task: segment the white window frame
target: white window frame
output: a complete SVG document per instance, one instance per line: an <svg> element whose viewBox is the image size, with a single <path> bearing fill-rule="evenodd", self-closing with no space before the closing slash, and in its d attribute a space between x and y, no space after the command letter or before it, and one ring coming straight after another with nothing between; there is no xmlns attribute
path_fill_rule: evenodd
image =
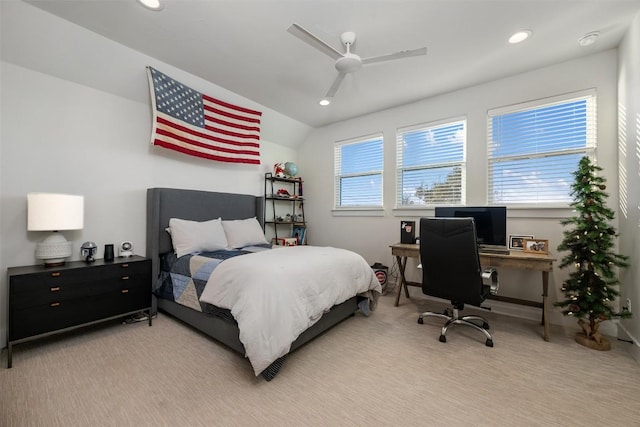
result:
<svg viewBox="0 0 640 427"><path fill-rule="evenodd" d="M382 211L384 202L384 140L382 132L369 135L335 142L334 145L334 212L341 212L345 213L350 211L360 215L366 211ZM381 169L373 169L356 173L341 174L342 158L342 149L347 146L357 144L377 143L381 141L380 155L382 160ZM374 203L368 204L364 203L355 205L354 204L344 205L341 204L342 198L342 180L345 178L366 177L365 176L379 177L380 185L380 203Z"/></svg>
<svg viewBox="0 0 640 427"><path fill-rule="evenodd" d="M568 192L566 200L551 200L547 202L539 200L517 201L510 201L506 198L502 199L494 197L493 174L494 166L504 162L552 159L556 160L562 156L576 154L586 155L595 160L597 141L597 101L595 88L583 91L570 93L489 110L487 116L487 181L486 188L488 205L506 205L514 207L541 207L545 208L554 207L567 207L571 201L571 197ZM587 101L585 146L580 148L550 150L514 155L508 155L496 157L492 154L497 144L493 139L493 119L498 116L576 102L581 100ZM551 185L532 186L533 190L537 189L541 192L551 189Z"/></svg>
<svg viewBox="0 0 640 427"><path fill-rule="evenodd" d="M396 130L396 209L423 209L432 207L436 205L464 205L466 202L466 159L468 135L467 117L461 116L400 128ZM451 126L462 123L464 136L461 147L461 157L460 161L452 161L422 164L408 167L404 167L404 149L405 147L404 138L407 133L411 133L422 130L426 132L445 126ZM403 203L404 197L404 186L403 177L405 172L410 171L414 171L443 168L445 167L459 167L461 172L460 185L460 201L453 203L448 201L420 204Z"/></svg>

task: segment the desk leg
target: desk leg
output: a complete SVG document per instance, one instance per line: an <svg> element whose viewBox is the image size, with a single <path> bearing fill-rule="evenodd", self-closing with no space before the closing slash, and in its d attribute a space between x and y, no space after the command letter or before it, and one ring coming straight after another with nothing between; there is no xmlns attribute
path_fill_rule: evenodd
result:
<svg viewBox="0 0 640 427"><path fill-rule="evenodd" d="M8 369L12 368L12 348L13 346L11 342L9 340L8 344L7 349L8 347L7 360L7 367Z"/></svg>
<svg viewBox="0 0 640 427"><path fill-rule="evenodd" d="M550 341L549 332L549 312L548 291L549 271L542 271L543 293L543 307L542 322L544 326L544 341Z"/></svg>
<svg viewBox="0 0 640 427"><path fill-rule="evenodd" d="M400 277L400 282L398 287L398 291L396 296L396 300L394 306L398 307L401 293L403 288L405 292L406 297L409 298L409 293L405 277L405 269L407 261L407 257L395 256L399 267Z"/></svg>

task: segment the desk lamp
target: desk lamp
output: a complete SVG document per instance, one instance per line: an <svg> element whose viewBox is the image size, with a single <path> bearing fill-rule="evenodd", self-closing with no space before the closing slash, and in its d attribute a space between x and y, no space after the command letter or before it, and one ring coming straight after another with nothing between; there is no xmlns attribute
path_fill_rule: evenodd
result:
<svg viewBox="0 0 640 427"><path fill-rule="evenodd" d="M67 241L60 231L65 230L75 230L83 228L83 214L84 200L83 196L63 194L45 193L29 193L27 197L28 205L28 231L48 231L52 232L44 241L36 244L35 257L44 260L45 266L56 266L63 265L66 257L72 256L72 243Z"/></svg>

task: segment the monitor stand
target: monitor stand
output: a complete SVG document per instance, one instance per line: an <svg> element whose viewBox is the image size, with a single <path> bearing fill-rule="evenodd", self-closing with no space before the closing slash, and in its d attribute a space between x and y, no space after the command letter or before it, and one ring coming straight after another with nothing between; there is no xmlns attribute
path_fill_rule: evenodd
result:
<svg viewBox="0 0 640 427"><path fill-rule="evenodd" d="M479 249L478 247L480 253L501 254L509 255L510 253L509 249L505 246L482 245L479 245Z"/></svg>

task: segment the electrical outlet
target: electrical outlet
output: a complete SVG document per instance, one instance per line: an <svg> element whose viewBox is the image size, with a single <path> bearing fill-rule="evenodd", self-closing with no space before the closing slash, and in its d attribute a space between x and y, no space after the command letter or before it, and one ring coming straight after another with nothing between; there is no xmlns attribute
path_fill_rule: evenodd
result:
<svg viewBox="0 0 640 427"><path fill-rule="evenodd" d="M625 307L628 312L632 312L631 305L631 299L629 298L626 299L626 303Z"/></svg>

